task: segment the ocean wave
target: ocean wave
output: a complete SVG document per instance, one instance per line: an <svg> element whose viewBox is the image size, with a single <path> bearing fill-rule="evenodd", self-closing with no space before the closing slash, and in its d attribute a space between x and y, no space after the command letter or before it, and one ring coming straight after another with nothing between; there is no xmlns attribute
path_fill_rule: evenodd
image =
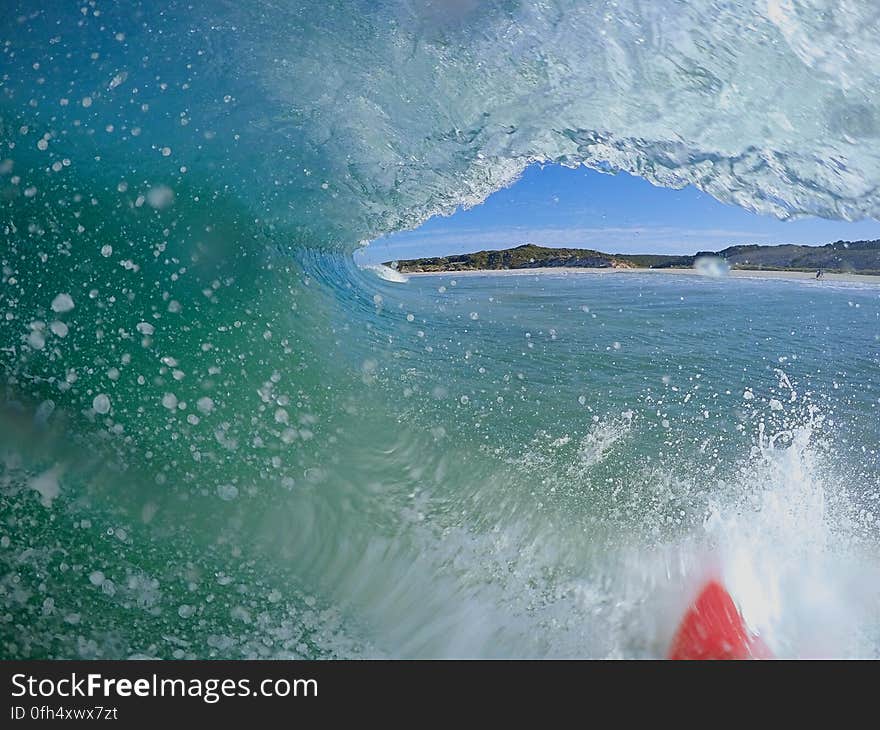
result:
<svg viewBox="0 0 880 730"><path fill-rule="evenodd" d="M703 288L678 293L679 279L596 283L603 295L576 292L560 311L559 294L523 287L488 294L482 277L396 284L388 271L360 272L349 255L363 242L482 201L536 161L630 172L667 187L694 185L723 201L783 217L809 214L848 219L880 215L875 9L865 3L839 8L812 0L741 6L715 2L522 3L347 0L322 7L303 2L46 4L13 1L0 21L0 208L3 212L0 368L3 374L0 556L3 657L250 656L661 655L665 629L644 608L698 573L699 550L688 551L714 503L718 548L765 586L788 585L795 569L784 553L765 570L754 563L772 540L803 547L820 571L839 596L852 597L833 569L849 534L875 545L871 490L834 501L875 479L876 453L858 452L866 472L852 472L852 423L873 423L872 398L852 395L852 369L814 373L816 403L839 406L827 472L813 470L813 426L804 418L748 458L737 447L760 416L774 433L786 395L761 391L770 342L785 342L785 319L718 321L723 302ZM839 335L826 357L872 365L861 338L874 325L867 293L848 287L851 309L825 298ZM775 636L780 653L797 653L800 639L783 633L771 600L749 614ZM803 320L802 359L826 345L818 324ZM626 285L654 297L651 313L632 305ZM711 392L708 361L739 366L735 376L720 366ZM862 655L877 652L870 642L831 648ZM731 399L746 386L758 393L752 406ZM505 307L526 306L529 320ZM576 277L552 277L560 289Z"/></svg>

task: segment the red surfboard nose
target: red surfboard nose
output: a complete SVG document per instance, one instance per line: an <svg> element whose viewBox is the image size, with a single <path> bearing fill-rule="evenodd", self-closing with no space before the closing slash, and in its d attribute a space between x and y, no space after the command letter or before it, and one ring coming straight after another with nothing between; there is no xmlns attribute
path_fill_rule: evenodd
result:
<svg viewBox="0 0 880 730"><path fill-rule="evenodd" d="M674 638L669 653L669 660L735 660L761 658L770 658L770 653L760 639L750 633L740 613L726 589L718 582L713 580L706 584L683 618Z"/></svg>

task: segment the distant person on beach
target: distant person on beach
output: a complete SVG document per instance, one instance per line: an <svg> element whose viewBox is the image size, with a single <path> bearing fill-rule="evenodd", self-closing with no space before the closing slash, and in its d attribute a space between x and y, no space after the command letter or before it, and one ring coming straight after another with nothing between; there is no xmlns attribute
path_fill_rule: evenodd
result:
<svg viewBox="0 0 880 730"><path fill-rule="evenodd" d="M823 276L823 271L820 267L820 269L818 269L815 278L817 279L821 279Z"/></svg>

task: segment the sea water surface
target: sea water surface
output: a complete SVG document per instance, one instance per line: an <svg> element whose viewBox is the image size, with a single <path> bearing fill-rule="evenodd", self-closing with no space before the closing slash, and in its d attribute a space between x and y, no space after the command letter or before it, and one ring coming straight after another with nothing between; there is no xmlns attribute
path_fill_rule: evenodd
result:
<svg viewBox="0 0 880 730"><path fill-rule="evenodd" d="M721 572L749 622L778 656L878 655L878 289L851 284L665 276L417 277L399 284L357 269L351 258L359 245L480 201L537 162L628 172L669 188L692 184L720 200L764 214L852 219L880 215L880 46L875 3L671 1L364 0L228 2L8 1L0 23L0 657L238 657L663 656L681 614L702 578Z"/></svg>
<svg viewBox="0 0 880 730"><path fill-rule="evenodd" d="M417 513L443 523L440 551L454 554L439 572L461 565L455 577L493 608L487 636L459 648L479 653L581 655L658 654L677 602L695 580L715 572L735 587L747 613L783 655L875 653L876 626L868 608L876 599L878 512L878 325L880 293L875 285L628 273L623 275L510 274L413 276L406 285L377 285L376 314L384 319L386 340L368 368L406 422L432 428L435 444L418 453L440 452L441 474ZM486 605L460 605L462 585L455 585L450 603L430 616L471 611L483 620ZM416 461L416 474L431 481L436 464L402 449L388 453ZM456 454L479 453L467 470L455 472Z"/></svg>
<svg viewBox="0 0 880 730"><path fill-rule="evenodd" d="M170 656L663 656L678 617L701 579L720 574L731 587L751 624L780 656L875 655L879 648L876 615L880 471L877 368L880 289L871 285L648 273L412 276L406 283L389 282L369 272L348 271L346 296L329 316L337 370L314 373L334 412L290 387L277 364L251 402L272 427L240 440L215 424L197 454L161 469L124 466L84 465L81 455L46 461L45 444L61 450L50 423L37 424L43 447L23 444L5 460L9 507L4 548L16 553L17 579L6 576L6 595L19 612L40 611L27 645L31 653ZM208 421L212 410L177 399L163 428L171 445L191 412ZM267 454L261 474L236 457L243 448ZM298 286L321 286L306 276Z"/></svg>

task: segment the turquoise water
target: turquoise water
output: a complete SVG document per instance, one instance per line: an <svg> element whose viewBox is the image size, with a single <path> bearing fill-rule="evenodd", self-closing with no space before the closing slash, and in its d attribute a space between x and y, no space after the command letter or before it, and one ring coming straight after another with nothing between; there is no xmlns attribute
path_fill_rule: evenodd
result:
<svg viewBox="0 0 880 730"><path fill-rule="evenodd" d="M31 653L126 655L648 656L662 654L683 596L701 576L719 570L744 593L746 607L780 654L874 654L878 478L877 328L880 296L877 286L769 280L715 279L667 274L426 276L392 284L368 273L351 272L351 287L328 315L334 349L309 392L286 384L297 359L291 352L252 395L207 388L220 410L231 396L249 404L254 442L236 442L214 422L206 436L184 419L195 408L180 409L186 378L168 389L179 394L175 414L142 422L134 437L170 438L166 453L122 455L109 438L78 425L77 446L88 444L91 459L74 452L54 412L6 460L7 555L14 552L17 581L6 580L7 596ZM198 445L199 458L177 456L175 440ZM824 627L830 614L847 628L839 637ZM824 604L801 600L820 586ZM39 491L46 482L59 486L57 496Z"/></svg>
<svg viewBox="0 0 880 730"><path fill-rule="evenodd" d="M0 19L0 374L0 657L52 657L663 656L680 613L702 577L721 572L748 620L778 656L878 655L878 287L861 285L648 274L420 277L399 284L353 266L352 254L361 243L479 201L536 161L628 171L665 186L697 185L720 199L765 213L853 218L878 214L876 33L870 6L824 16L799 2L754 13L706 1L687 3L453 3L338 0L316 13L309 3L16 4Z"/></svg>

